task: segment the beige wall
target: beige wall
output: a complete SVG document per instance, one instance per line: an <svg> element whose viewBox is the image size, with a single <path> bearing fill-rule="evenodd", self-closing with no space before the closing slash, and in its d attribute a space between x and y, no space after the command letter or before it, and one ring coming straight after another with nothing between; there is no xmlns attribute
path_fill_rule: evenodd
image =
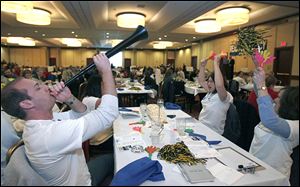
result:
<svg viewBox="0 0 300 187"><path fill-rule="evenodd" d="M90 49L61 49L60 52L60 61L61 66L65 67L70 66L86 66L86 59L88 58L92 58L93 56L96 52L96 50Z"/></svg>
<svg viewBox="0 0 300 187"><path fill-rule="evenodd" d="M164 51L159 51L145 50L143 51L137 51L136 54L136 64L134 65L139 66L154 67L158 66L162 64L165 64L166 54Z"/></svg>
<svg viewBox="0 0 300 187"><path fill-rule="evenodd" d="M192 50L189 48L185 48L187 49L182 49L176 52L176 60L175 67L183 67L183 65L190 66L191 66L191 58Z"/></svg>
<svg viewBox="0 0 300 187"><path fill-rule="evenodd" d="M10 58L10 62L13 62L19 64L21 67L22 65L29 66L46 66L47 63L46 58L47 48L45 47L40 47L38 48L8 48L9 50Z"/></svg>
<svg viewBox="0 0 300 187"><path fill-rule="evenodd" d="M1 47L1 61L6 60L4 61L9 62L10 61L9 56L9 49L6 47Z"/></svg>
<svg viewBox="0 0 300 187"><path fill-rule="evenodd" d="M292 75L298 75L299 77L299 22L298 22L295 24L296 28L294 43L294 51L293 62L292 71ZM298 84L299 86L299 82L298 80Z"/></svg>
<svg viewBox="0 0 300 187"><path fill-rule="evenodd" d="M129 51L124 51L123 54L123 58L127 58L131 59L131 64L136 66L145 67L143 66L150 67L154 67L158 66L162 64L166 64L166 62L167 56L166 58L167 53L166 51L156 50L131 50Z"/></svg>

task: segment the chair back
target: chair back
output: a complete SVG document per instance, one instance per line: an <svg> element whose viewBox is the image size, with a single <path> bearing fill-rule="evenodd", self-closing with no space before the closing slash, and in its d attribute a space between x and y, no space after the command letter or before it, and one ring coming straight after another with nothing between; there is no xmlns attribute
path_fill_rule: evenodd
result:
<svg viewBox="0 0 300 187"><path fill-rule="evenodd" d="M24 145L20 145L22 146L16 147L15 151L13 151L9 161L5 169L4 170L4 181L3 181L5 186L48 186L47 182L32 168L30 163L25 153L25 149Z"/></svg>
<svg viewBox="0 0 300 187"><path fill-rule="evenodd" d="M8 164L11 157L17 148L18 148L23 145L24 145L24 143L23 139L20 139L20 140L9 148L6 154L6 164Z"/></svg>
<svg viewBox="0 0 300 187"><path fill-rule="evenodd" d="M260 119L255 108L250 104L247 101L234 99L234 104L239 115L239 118L241 126L241 134L239 139L237 145L244 149L244 150L249 151L250 147L254 134L254 129L256 125L260 122Z"/></svg>
<svg viewBox="0 0 300 187"><path fill-rule="evenodd" d="M78 98L81 102L84 97L86 93L87 83L88 82L84 82L79 85Z"/></svg>
<svg viewBox="0 0 300 187"><path fill-rule="evenodd" d="M293 163L291 169L290 182L291 186L299 186L299 145L293 149L293 154L292 152L291 157L293 161Z"/></svg>
<svg viewBox="0 0 300 187"><path fill-rule="evenodd" d="M225 123L224 131L222 135L223 136L232 142L236 144L237 144L241 134L241 126L238 112L237 112L235 107L234 104L230 103L230 106L227 112Z"/></svg>
<svg viewBox="0 0 300 187"><path fill-rule="evenodd" d="M176 81L175 79L174 84L174 92L175 96L182 96L185 92L184 93L184 88L185 82L183 81Z"/></svg>
<svg viewBox="0 0 300 187"><path fill-rule="evenodd" d="M167 79L169 80L165 80L162 86L162 93L164 101L165 102L171 102L173 103L175 98L174 89L174 81L171 79Z"/></svg>
<svg viewBox="0 0 300 187"><path fill-rule="evenodd" d="M230 80L228 86L228 90L231 94L233 97L237 97L239 92L239 82L235 80Z"/></svg>

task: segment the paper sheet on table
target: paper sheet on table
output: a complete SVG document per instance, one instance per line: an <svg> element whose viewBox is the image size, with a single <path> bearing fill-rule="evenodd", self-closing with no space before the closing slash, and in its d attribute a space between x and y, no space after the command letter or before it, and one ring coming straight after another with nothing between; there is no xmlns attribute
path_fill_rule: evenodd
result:
<svg viewBox="0 0 300 187"><path fill-rule="evenodd" d="M128 135L124 136L115 136L115 139L116 145L118 148L126 146L141 145L144 147L146 146L146 144L142 137L140 133L136 132L133 132Z"/></svg>
<svg viewBox="0 0 300 187"><path fill-rule="evenodd" d="M245 175L235 170L220 163L218 163L212 166L207 168L216 178L222 182L227 183L225 184L231 185L238 181L240 178L244 176Z"/></svg>
<svg viewBox="0 0 300 187"><path fill-rule="evenodd" d="M184 142L187 146L191 152L194 156L196 158L211 158L221 156L221 154L215 149L209 146L208 143L202 140L200 141L196 141L188 139L185 139Z"/></svg>
<svg viewBox="0 0 300 187"><path fill-rule="evenodd" d="M229 148L218 149L218 151L221 155L217 157L221 162L225 164L229 167L233 169L237 169L238 167L238 165L245 165L243 166L251 165L258 166L258 164L246 157L240 153L236 151L231 148L227 147Z"/></svg>

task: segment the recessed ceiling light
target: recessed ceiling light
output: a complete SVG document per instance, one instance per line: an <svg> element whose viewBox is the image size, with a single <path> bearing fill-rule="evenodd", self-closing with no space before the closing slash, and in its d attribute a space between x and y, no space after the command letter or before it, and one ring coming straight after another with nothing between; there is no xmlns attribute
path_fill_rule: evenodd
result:
<svg viewBox="0 0 300 187"><path fill-rule="evenodd" d="M11 35L11 33L8 33L8 35Z"/></svg>
<svg viewBox="0 0 300 187"><path fill-rule="evenodd" d="M74 34L76 32L73 31L70 33Z"/></svg>
<svg viewBox="0 0 300 187"><path fill-rule="evenodd" d="M7 37L7 42L10 43L19 43L19 41L23 39L23 37Z"/></svg>
<svg viewBox="0 0 300 187"><path fill-rule="evenodd" d="M38 31L36 30L33 32L38 33Z"/></svg>
<svg viewBox="0 0 300 187"><path fill-rule="evenodd" d="M165 39L167 36L168 35L164 35Z"/></svg>
<svg viewBox="0 0 300 187"><path fill-rule="evenodd" d="M106 33L108 35L111 33Z"/></svg>
<svg viewBox="0 0 300 187"><path fill-rule="evenodd" d="M42 34L42 36L46 36L46 34Z"/></svg>
<svg viewBox="0 0 300 187"><path fill-rule="evenodd" d="M157 39L161 40L163 38L160 37Z"/></svg>
<svg viewBox="0 0 300 187"><path fill-rule="evenodd" d="M193 39L196 39L196 37L193 37Z"/></svg>
<svg viewBox="0 0 300 187"><path fill-rule="evenodd" d="M106 38L109 38L109 36L106 36Z"/></svg>
<svg viewBox="0 0 300 187"><path fill-rule="evenodd" d="M188 42L188 39L185 39L186 42Z"/></svg>
<svg viewBox="0 0 300 187"><path fill-rule="evenodd" d="M78 37L78 35L75 35L75 37Z"/></svg>

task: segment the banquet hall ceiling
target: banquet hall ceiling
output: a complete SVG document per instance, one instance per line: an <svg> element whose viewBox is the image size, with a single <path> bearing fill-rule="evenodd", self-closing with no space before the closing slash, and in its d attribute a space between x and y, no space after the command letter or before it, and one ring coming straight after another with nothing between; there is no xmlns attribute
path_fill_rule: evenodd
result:
<svg viewBox="0 0 300 187"><path fill-rule="evenodd" d="M145 27L148 31L149 36L147 40L137 42L131 46L131 48L146 49L153 49L152 44L160 39L175 42L171 49L176 49L188 46L203 39L208 38L225 33L236 30L240 27L254 25L294 15L299 15L299 1L193 1L33 1L35 7L46 9L51 12L51 24L47 26L38 26L26 24L16 21L16 15L13 13L9 13L1 11L1 45L8 45L5 37L14 36L30 37L37 41L37 46L62 47L67 47L59 41L59 38L71 38L76 36L83 41L83 47L102 47L106 48L111 46L106 39L114 39L123 40L129 37L133 33L135 29L121 28L117 26L116 19L116 14L128 11L139 12L146 15L146 20ZM251 9L249 22L239 26L230 26L222 27L222 31L212 34L201 34L195 32L195 20L206 18L215 18L215 12L222 8L231 6L244 6Z"/></svg>

